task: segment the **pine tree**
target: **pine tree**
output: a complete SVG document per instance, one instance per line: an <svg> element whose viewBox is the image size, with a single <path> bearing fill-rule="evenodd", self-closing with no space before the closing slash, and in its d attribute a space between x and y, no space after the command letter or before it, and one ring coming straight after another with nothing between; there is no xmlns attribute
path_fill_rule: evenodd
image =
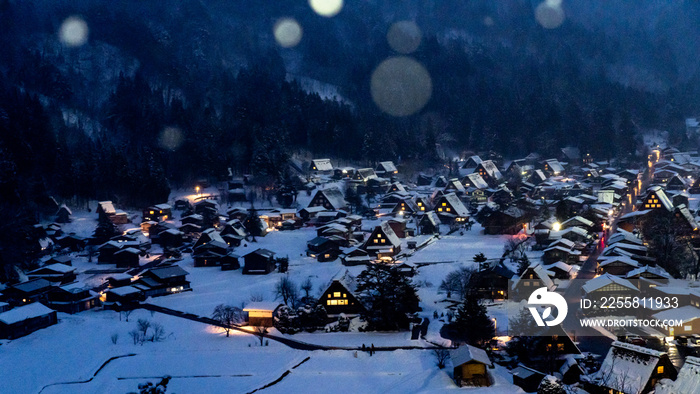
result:
<svg viewBox="0 0 700 394"><path fill-rule="evenodd" d="M410 279L394 268L380 264L372 264L357 277L357 291L367 308L362 317L368 324L368 330L379 330L383 331L404 329L408 327L409 319L407 315L418 310L419 299L415 287Z"/></svg>
<svg viewBox="0 0 700 394"><path fill-rule="evenodd" d="M486 309L479 301L476 297L468 297L464 303L459 308L454 322L450 324L450 328L455 338L463 340L470 344L477 346L481 346L495 336L495 331L493 321L487 316Z"/></svg>

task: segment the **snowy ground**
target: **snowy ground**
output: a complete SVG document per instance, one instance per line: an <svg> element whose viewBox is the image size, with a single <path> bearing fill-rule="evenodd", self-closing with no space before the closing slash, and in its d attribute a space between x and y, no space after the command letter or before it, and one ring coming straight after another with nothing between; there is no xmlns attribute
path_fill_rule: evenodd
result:
<svg viewBox="0 0 700 394"><path fill-rule="evenodd" d="M156 380L165 375L173 376L168 392L247 392L268 384L310 355L310 360L297 368L280 383L265 390L276 392L437 392L456 389L451 379L450 368L438 370L430 350L403 350L379 353L372 357L360 352L356 358L354 351L306 352L293 350L274 341L269 341L269 347L260 347L254 336L239 333L227 339L219 330L200 323L139 310L130 315L130 322L120 321L118 313L109 311L89 311L76 315L59 314L59 324L17 340L0 343L3 364L10 365L2 391L36 393L49 384L91 380L87 383L50 385L42 393L128 392L135 389L139 383ZM353 275L359 274L364 267L345 267L339 261L322 263L305 256L306 242L317 236L314 228L305 228L294 231L274 231L252 243L236 248L240 255L261 247L290 258L289 274L243 275L241 271L222 271L216 267L195 267L189 254L178 264L191 274L187 276L194 291L148 299L150 303L203 316L210 316L216 306L222 303L237 306L245 305L253 298L275 301L274 286L283 275L288 275L297 285L309 278L314 284L310 296L320 296L332 279L348 271ZM404 248L410 254L403 260L414 264L421 263L414 278L421 301L421 316L432 320L425 340L411 340L409 332L389 333L301 333L289 337L303 342L344 347L358 347L362 345L428 347L433 343L450 344L438 335L445 318L435 321L433 313L444 314L452 304L438 288L446 274L461 267L475 267L474 254L483 253L490 259L500 258L507 236L484 236L478 223L471 231L446 235L414 253ZM165 342L134 345L129 336L139 318L146 318L164 325L169 334ZM86 237L94 232L97 213L74 210L73 222L64 226L64 231ZM106 274L87 274L87 270L115 268L88 262L86 252L72 256L81 281L94 285L100 285ZM481 389L469 389L470 393L493 392L518 392L506 370L499 367L492 371L497 386ZM489 314L496 319L497 332L504 333L507 327L507 315L499 304L488 305ZM110 358L129 354L137 355L113 360L92 378L102 364ZM381 221L363 221L363 228L369 230ZM541 253L527 253L531 261L538 261ZM118 344L111 344L111 334L119 334ZM428 237L414 237L420 243ZM301 204L308 197L300 195Z"/></svg>
<svg viewBox="0 0 700 394"><path fill-rule="evenodd" d="M370 357L367 353L350 351L323 351L307 352L294 350L271 340L268 346L260 347L257 338L243 333L233 333L230 338L214 327L174 317L138 310L131 314L127 323L116 311L92 311L73 316L61 314L59 324L2 345L3 375L3 392L16 393L80 394L85 393L124 393L136 390L138 383L159 381L162 376L172 376L167 392L178 393L234 393L248 392L269 384L291 369L291 373L279 383L266 389L265 392L350 393L362 392L373 393L387 392L406 393L433 392L456 389L451 379L451 368L437 369L433 352L426 350L401 350L390 352L379 352ZM128 333L135 328L137 319L145 319L162 324L169 336L162 342L134 345ZM496 383L492 388L470 389L470 393L495 393L518 392L506 370L499 367L490 371ZM112 357L131 355L113 360L95 374L103 363ZM117 345L111 342L111 334L119 334ZM308 357L308 361L293 369Z"/></svg>

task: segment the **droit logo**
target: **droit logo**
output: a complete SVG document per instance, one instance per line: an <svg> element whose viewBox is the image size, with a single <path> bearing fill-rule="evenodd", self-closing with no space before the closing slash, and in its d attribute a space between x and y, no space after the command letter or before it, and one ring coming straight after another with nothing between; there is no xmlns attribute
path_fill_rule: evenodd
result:
<svg viewBox="0 0 700 394"><path fill-rule="evenodd" d="M568 311L568 306L565 299L560 294L553 292L549 292L546 287L541 287L534 291L530 296L528 300L529 309L538 326L542 327L547 326L552 326L562 323L566 316ZM557 309L557 316L551 320L546 320L552 316L552 306ZM541 316L538 310L537 306L546 306Z"/></svg>

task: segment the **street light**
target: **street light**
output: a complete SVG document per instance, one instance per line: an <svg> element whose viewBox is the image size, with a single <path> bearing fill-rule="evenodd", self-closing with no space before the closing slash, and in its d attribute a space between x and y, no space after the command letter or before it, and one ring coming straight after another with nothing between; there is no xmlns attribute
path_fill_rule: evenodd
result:
<svg viewBox="0 0 700 394"><path fill-rule="evenodd" d="M200 186L196 186L195 189L197 194L199 195L200 193L199 194L200 190Z"/></svg>
<svg viewBox="0 0 700 394"><path fill-rule="evenodd" d="M556 223L553 223L552 227L553 231L560 231L561 227L561 224L558 222L554 222Z"/></svg>

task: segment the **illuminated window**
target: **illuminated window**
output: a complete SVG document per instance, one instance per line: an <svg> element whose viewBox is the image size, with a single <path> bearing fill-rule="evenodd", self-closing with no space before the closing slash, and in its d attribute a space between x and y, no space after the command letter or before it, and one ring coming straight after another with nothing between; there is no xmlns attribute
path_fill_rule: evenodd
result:
<svg viewBox="0 0 700 394"><path fill-rule="evenodd" d="M557 346L557 350L559 351L563 351L564 349L564 344L562 343L558 343Z"/></svg>
<svg viewBox="0 0 700 394"><path fill-rule="evenodd" d="M328 300L327 303L327 305L337 305L338 303L338 301L336 300Z"/></svg>
<svg viewBox="0 0 700 394"><path fill-rule="evenodd" d="M443 211L443 208L438 208L438 211L441 212Z"/></svg>
<svg viewBox="0 0 700 394"><path fill-rule="evenodd" d="M331 298L331 294L328 294L328 298Z"/></svg>
<svg viewBox="0 0 700 394"><path fill-rule="evenodd" d="M525 281L524 283L524 287L525 285L526 287L530 286L530 282L529 281Z"/></svg>
<svg viewBox="0 0 700 394"><path fill-rule="evenodd" d="M449 212L450 210L449 206L448 208L447 206L446 211Z"/></svg>
<svg viewBox="0 0 700 394"><path fill-rule="evenodd" d="M534 279L534 274L529 274L529 279Z"/></svg>
<svg viewBox="0 0 700 394"><path fill-rule="evenodd" d="M662 366L658 366L657 369L657 373L661 374L664 373L664 367Z"/></svg>
<svg viewBox="0 0 700 394"><path fill-rule="evenodd" d="M385 239L381 239L381 243L384 244L386 240Z"/></svg>
<svg viewBox="0 0 700 394"><path fill-rule="evenodd" d="M379 233L377 234L377 238L381 238L382 235Z"/></svg>
<svg viewBox="0 0 700 394"><path fill-rule="evenodd" d="M347 294L345 293L343 293L343 298L347 298Z"/></svg>
<svg viewBox="0 0 700 394"><path fill-rule="evenodd" d="M375 244L378 243L379 240L378 239L374 239L374 242Z"/></svg>
<svg viewBox="0 0 700 394"><path fill-rule="evenodd" d="M421 211L424 211L425 209L426 208L421 206Z"/></svg>
<svg viewBox="0 0 700 394"><path fill-rule="evenodd" d="M150 214L154 214L154 211L150 211Z"/></svg>
<svg viewBox="0 0 700 394"><path fill-rule="evenodd" d="M442 204L443 207L447 205L446 204L444 201Z"/></svg>
<svg viewBox="0 0 700 394"><path fill-rule="evenodd" d="M333 297L338 298L342 297L341 296L341 292L334 292L333 295Z"/></svg>

